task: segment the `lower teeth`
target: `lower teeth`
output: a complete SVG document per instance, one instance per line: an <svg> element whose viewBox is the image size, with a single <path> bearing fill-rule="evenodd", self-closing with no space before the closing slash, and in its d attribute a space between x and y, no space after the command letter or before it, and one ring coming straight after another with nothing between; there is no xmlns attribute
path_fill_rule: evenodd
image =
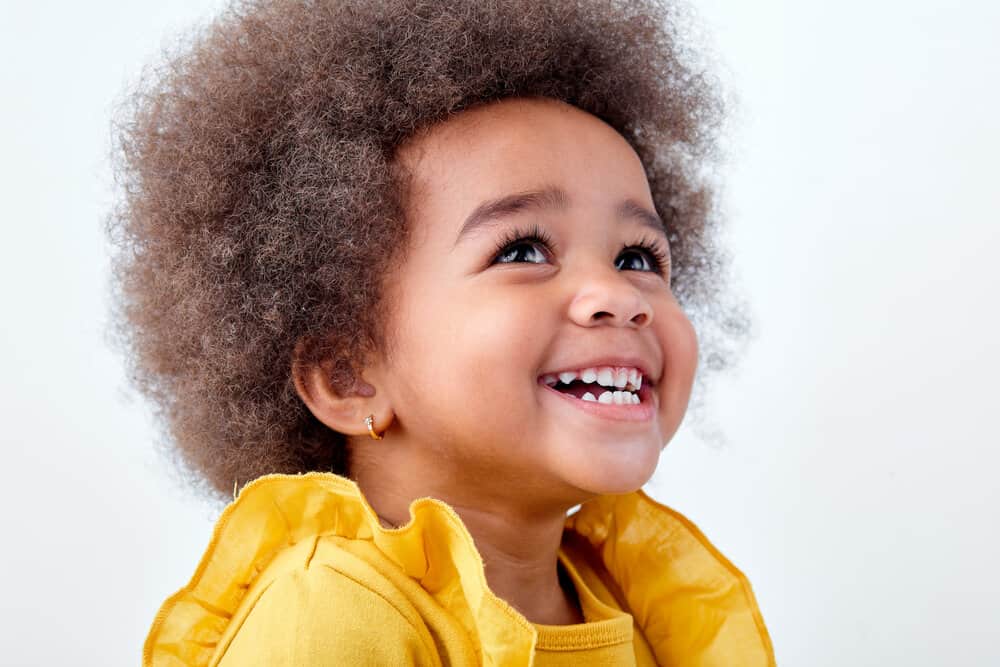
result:
<svg viewBox="0 0 1000 667"><path fill-rule="evenodd" d="M588 392L581 397L583 401L598 402L604 404L632 405L641 403L637 394L625 391L604 391L598 399L592 393Z"/></svg>

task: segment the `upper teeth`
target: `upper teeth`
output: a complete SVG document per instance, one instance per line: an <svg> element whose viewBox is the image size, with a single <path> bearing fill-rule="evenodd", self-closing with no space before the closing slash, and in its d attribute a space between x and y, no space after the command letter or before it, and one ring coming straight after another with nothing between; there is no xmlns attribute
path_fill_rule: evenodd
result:
<svg viewBox="0 0 1000 667"><path fill-rule="evenodd" d="M641 388L643 375L638 369L630 367L608 367L590 367L575 371L564 371L557 374L545 374L542 379L545 384L552 386L560 382L568 384L577 379L587 383L596 383L605 387L637 391Z"/></svg>

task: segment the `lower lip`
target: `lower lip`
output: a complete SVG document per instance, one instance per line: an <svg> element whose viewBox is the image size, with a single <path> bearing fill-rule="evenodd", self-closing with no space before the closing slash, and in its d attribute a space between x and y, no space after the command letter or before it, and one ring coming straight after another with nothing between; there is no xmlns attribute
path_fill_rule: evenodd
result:
<svg viewBox="0 0 1000 667"><path fill-rule="evenodd" d="M553 395L563 401L591 415L606 419L630 422L644 422L652 419L656 411L654 404L655 397L648 385L643 385L638 392L640 403L624 405L601 403L597 401L586 401L569 394L558 391L546 384L539 378L538 382L545 392Z"/></svg>

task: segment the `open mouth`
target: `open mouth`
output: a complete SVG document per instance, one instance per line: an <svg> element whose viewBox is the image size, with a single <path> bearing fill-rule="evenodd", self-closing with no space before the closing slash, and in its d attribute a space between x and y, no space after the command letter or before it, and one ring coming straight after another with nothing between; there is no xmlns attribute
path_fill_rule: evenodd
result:
<svg viewBox="0 0 1000 667"><path fill-rule="evenodd" d="M649 400L650 392L648 382L644 387L642 372L635 368L627 367L596 367L572 371L566 371L555 374L547 374L540 377L539 382L562 394L582 401L610 405L619 405L626 406L639 405Z"/></svg>
<svg viewBox="0 0 1000 667"><path fill-rule="evenodd" d="M582 400L606 404L629 405L639 404L641 400L639 390L631 391L622 389L608 388L595 383L585 383L581 381L574 381L567 385L559 383L553 386L555 390Z"/></svg>

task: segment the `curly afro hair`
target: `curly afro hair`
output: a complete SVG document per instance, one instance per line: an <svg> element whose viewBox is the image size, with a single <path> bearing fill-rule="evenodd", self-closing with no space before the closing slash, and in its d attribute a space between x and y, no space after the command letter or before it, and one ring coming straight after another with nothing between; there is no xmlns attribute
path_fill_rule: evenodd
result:
<svg viewBox="0 0 1000 667"><path fill-rule="evenodd" d="M680 36L687 15L673 4L654 0L246 0L233 3L214 20L168 50L125 95L115 121L114 163L119 196L107 224L114 251L115 335L128 354L132 381L155 405L180 471L210 492L231 493L234 485L267 473L324 470L350 475L350 459L344 436L323 426L298 398L290 373L293 356L325 364L338 382L350 383L367 355L387 340L382 320L383 278L407 240L404 179L394 159L397 147L409 137L463 109L516 95L559 99L603 119L630 143L644 164L656 207L670 230L673 266L672 289L698 330L702 354L699 375L732 365L734 344L749 332L741 302L722 299L728 256L715 241L715 196L706 167L716 160L723 106L716 82Z"/></svg>

